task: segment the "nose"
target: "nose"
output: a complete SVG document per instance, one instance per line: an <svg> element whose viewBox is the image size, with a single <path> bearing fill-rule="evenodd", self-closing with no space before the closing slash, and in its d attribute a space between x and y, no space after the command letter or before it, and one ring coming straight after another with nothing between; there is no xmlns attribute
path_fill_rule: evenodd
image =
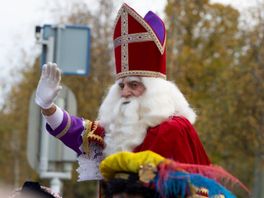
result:
<svg viewBox="0 0 264 198"><path fill-rule="evenodd" d="M126 85L125 85L121 91L121 97L128 98L132 95L130 88Z"/></svg>

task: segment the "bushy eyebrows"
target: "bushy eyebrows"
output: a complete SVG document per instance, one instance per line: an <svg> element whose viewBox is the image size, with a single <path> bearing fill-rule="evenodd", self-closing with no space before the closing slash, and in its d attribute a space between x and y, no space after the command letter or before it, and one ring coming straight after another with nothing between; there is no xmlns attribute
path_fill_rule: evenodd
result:
<svg viewBox="0 0 264 198"><path fill-rule="evenodd" d="M117 80L116 83L119 87L123 88L125 84L125 83L130 85L131 87L134 83L141 84L142 84L142 80L141 77L134 76L131 76L123 78Z"/></svg>
<svg viewBox="0 0 264 198"><path fill-rule="evenodd" d="M142 82L142 79L139 77L131 76L133 77L129 77L127 78L128 82Z"/></svg>
<svg viewBox="0 0 264 198"><path fill-rule="evenodd" d="M124 83L125 80L127 80L127 82L142 82L142 81L141 77L133 76L127 76L129 77L122 78L117 80L117 84Z"/></svg>
<svg viewBox="0 0 264 198"><path fill-rule="evenodd" d="M144 84L140 81L139 81L131 80L133 81L128 81L127 84L130 85L130 86Z"/></svg>

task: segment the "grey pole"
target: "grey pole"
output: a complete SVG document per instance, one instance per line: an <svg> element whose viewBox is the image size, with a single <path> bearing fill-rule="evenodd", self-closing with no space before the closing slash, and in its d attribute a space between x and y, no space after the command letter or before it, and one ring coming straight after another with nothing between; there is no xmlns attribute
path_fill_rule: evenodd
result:
<svg viewBox="0 0 264 198"><path fill-rule="evenodd" d="M61 195L63 184L59 178L58 177L54 177L51 179L50 186L53 192L58 193L60 193Z"/></svg>
<svg viewBox="0 0 264 198"><path fill-rule="evenodd" d="M42 118L41 134L41 138L40 158L40 163L39 167L40 171L40 175L48 170L48 145L49 139L48 134L44 131L46 131L45 126L46 123L44 119ZM46 63L49 62L53 62L54 58L54 37L49 37L48 41L44 43L42 40L42 44L46 44L47 46L47 54Z"/></svg>

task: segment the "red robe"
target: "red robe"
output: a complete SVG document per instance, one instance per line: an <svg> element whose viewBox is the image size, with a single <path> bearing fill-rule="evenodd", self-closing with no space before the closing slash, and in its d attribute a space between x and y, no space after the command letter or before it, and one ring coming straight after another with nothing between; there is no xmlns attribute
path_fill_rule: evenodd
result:
<svg viewBox="0 0 264 198"><path fill-rule="evenodd" d="M173 116L168 119L157 126L148 129L146 136L143 141L143 143L135 148L133 152L138 152L146 150L150 150L159 154L166 158L169 158L182 163L200 164L205 165L209 165L210 161L207 155L199 138L197 133L191 124L186 118L177 116Z"/></svg>
<svg viewBox="0 0 264 198"><path fill-rule="evenodd" d="M146 150L150 150L159 154L166 158L172 159L179 162L183 163L187 163L207 165L211 163L210 162L206 153L195 130L191 124L186 118L177 116L172 116L157 126L148 129L146 136L143 141L141 145L137 146L133 151L138 152ZM88 145L92 142L96 142L103 147L104 129L98 125L93 122L88 121L91 123L90 128L83 125L83 120L80 118L74 116L70 116L66 113L64 113L64 118L62 123L57 129L53 130L47 124L47 128L50 133L61 140L66 145L70 147L80 155L87 150L91 150ZM84 131L86 135L82 136ZM79 150L81 146L83 151Z"/></svg>

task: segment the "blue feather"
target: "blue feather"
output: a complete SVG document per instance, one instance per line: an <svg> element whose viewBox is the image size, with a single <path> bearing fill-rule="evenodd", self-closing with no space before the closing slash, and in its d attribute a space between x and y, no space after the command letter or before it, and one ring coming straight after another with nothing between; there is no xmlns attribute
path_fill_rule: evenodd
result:
<svg viewBox="0 0 264 198"><path fill-rule="evenodd" d="M178 171L174 171L176 172L169 172L168 176L164 179L165 178L160 178L158 174L154 180L154 183L157 189L163 196L168 197L175 197L179 196L182 198L191 195L191 191L190 184L196 186L194 187L202 188L200 187L205 188L208 190L209 198L211 198L217 195L221 194L225 196L225 198L235 198L235 195L234 195L224 187L218 183L214 180L205 177L198 174L191 174L184 172Z"/></svg>

